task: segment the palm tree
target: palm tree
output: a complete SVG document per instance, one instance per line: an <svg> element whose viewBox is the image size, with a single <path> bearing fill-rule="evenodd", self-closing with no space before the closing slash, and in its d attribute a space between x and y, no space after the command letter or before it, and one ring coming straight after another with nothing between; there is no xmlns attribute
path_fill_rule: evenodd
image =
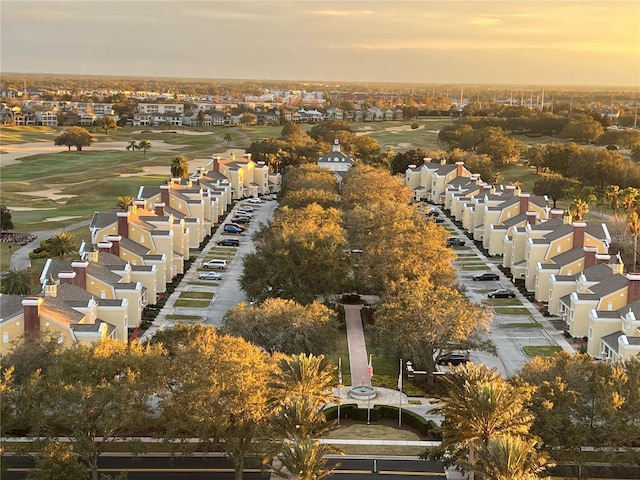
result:
<svg viewBox="0 0 640 480"><path fill-rule="evenodd" d="M186 178L188 175L188 164L187 159L184 155L180 155L175 157L172 161L170 169L172 178Z"/></svg>
<svg viewBox="0 0 640 480"><path fill-rule="evenodd" d="M32 275L28 270L18 270L14 268L10 268L10 269L2 273L0 291L6 294L23 295L27 295L31 294L34 283Z"/></svg>
<svg viewBox="0 0 640 480"><path fill-rule="evenodd" d="M304 438L285 445L282 452L273 463L271 467L275 474L284 479L297 480L320 480L329 477L334 469L340 466L337 464L326 469L327 461L325 457L328 454L337 453L336 449L330 445L321 443L313 438ZM265 462L270 461L267 458Z"/></svg>
<svg viewBox="0 0 640 480"><path fill-rule="evenodd" d="M117 204L120 209L124 211L128 210L129 206L133 205L134 201L134 198L130 196L120 196L118 197L117 198Z"/></svg>
<svg viewBox="0 0 640 480"><path fill-rule="evenodd" d="M634 211L627 215L627 221L626 228L633 238L633 271L636 272L637 260L637 245L638 237L640 234L640 218L637 212Z"/></svg>
<svg viewBox="0 0 640 480"><path fill-rule="evenodd" d="M638 201L640 196L640 191L636 188L632 187L628 187L621 191L622 204L628 214L635 210L638 205Z"/></svg>
<svg viewBox="0 0 640 480"><path fill-rule="evenodd" d="M491 439L486 446L480 449L476 463L472 468L482 479L501 480L538 480L540 472L555 465L548 460L546 453L536 450L540 442L536 439L523 439L519 437L506 435L495 439Z"/></svg>
<svg viewBox="0 0 640 480"><path fill-rule="evenodd" d="M138 143L134 140L129 140L129 143L127 147L126 148L127 151L131 150L134 151L139 149Z"/></svg>
<svg viewBox="0 0 640 480"><path fill-rule="evenodd" d="M581 199L574 199L568 209L569 213L571 214L574 221L581 221L585 214L589 212L589 207L588 203Z"/></svg>
<svg viewBox="0 0 640 480"><path fill-rule="evenodd" d="M227 144L229 144L230 143L232 139L230 134L229 133L225 133L225 135L223 137L223 141Z"/></svg>
<svg viewBox="0 0 640 480"><path fill-rule="evenodd" d="M292 399L281 406L280 410L274 415L271 424L274 430L275 437L292 441L296 439L311 438L317 438L323 436L334 428L334 423L327 421L322 409L320 409L307 399Z"/></svg>
<svg viewBox="0 0 640 480"><path fill-rule="evenodd" d="M303 353L281 359L278 363L278 369L269 385L278 392L276 401L284 403L293 399L307 399L313 406L320 407L335 400L335 395L333 394L334 380L333 376L335 368L323 355L318 356Z"/></svg>
<svg viewBox="0 0 640 480"><path fill-rule="evenodd" d="M620 197L621 191L619 185L610 185L606 187L605 194L609 203L611 209L616 215L620 206Z"/></svg>
<svg viewBox="0 0 640 480"><path fill-rule="evenodd" d="M487 447L490 440L509 435L525 438L530 438L529 429L535 417L525 409L524 404L530 396L530 391L524 387L514 387L496 373L496 368L489 370L485 365L466 364L453 368L445 377L446 393L441 399L443 406L436 409L436 413L443 415L445 419L441 427L443 434L443 440L438 450L440 457L452 457L459 466L474 466L478 450Z"/></svg>
<svg viewBox="0 0 640 480"><path fill-rule="evenodd" d="M150 149L151 147L151 142L148 140L141 140L138 144L138 149L142 149L144 153L144 158L146 158L146 151Z"/></svg>
<svg viewBox="0 0 640 480"><path fill-rule="evenodd" d="M67 255L77 253L77 247L75 244L75 237L71 233L67 232L60 232L49 239L49 244L48 248L51 253L58 256L61 260L65 259Z"/></svg>

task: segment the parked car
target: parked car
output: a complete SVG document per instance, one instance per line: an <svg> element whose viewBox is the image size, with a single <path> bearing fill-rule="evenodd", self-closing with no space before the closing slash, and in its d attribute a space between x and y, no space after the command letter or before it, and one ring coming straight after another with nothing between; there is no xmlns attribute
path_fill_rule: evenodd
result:
<svg viewBox="0 0 640 480"><path fill-rule="evenodd" d="M238 206L238 211L250 212L254 212L254 208L252 206L248 205L243 205L239 207Z"/></svg>
<svg viewBox="0 0 640 480"><path fill-rule="evenodd" d="M227 268L227 264L226 260L218 259L213 259L203 263L202 267L206 269L219 269L223 270Z"/></svg>
<svg viewBox="0 0 640 480"><path fill-rule="evenodd" d="M498 289L488 294L488 298L515 298L517 294L513 291L508 289Z"/></svg>
<svg viewBox="0 0 640 480"><path fill-rule="evenodd" d="M240 211L240 210L235 213L235 216L241 216L250 218L254 215L250 212Z"/></svg>
<svg viewBox="0 0 640 480"><path fill-rule="evenodd" d="M222 274L221 274L217 272L202 272L198 274L198 279L205 280L222 280Z"/></svg>
<svg viewBox="0 0 640 480"><path fill-rule="evenodd" d="M465 246L465 240L461 238L455 237L450 237L447 241L447 247Z"/></svg>
<svg viewBox="0 0 640 480"><path fill-rule="evenodd" d="M438 217L440 213L439 211L435 210L431 210L425 214L429 217Z"/></svg>
<svg viewBox="0 0 640 480"><path fill-rule="evenodd" d="M248 199L248 202L254 204L258 204L262 203L262 200L260 198L256 197L253 197Z"/></svg>
<svg viewBox="0 0 640 480"><path fill-rule="evenodd" d="M473 281L486 281L499 280L499 274L487 272L485 273L475 275L472 277Z"/></svg>
<svg viewBox="0 0 640 480"><path fill-rule="evenodd" d="M240 242L238 239L234 238L221 238L217 243L217 245L222 246L240 247Z"/></svg>
<svg viewBox="0 0 640 480"><path fill-rule="evenodd" d="M437 224L444 224L445 222L444 218L438 217L429 217L432 218L435 222Z"/></svg>
<svg viewBox="0 0 640 480"><path fill-rule="evenodd" d="M243 231L246 229L246 226L244 226L234 222L230 222L226 224L229 225L231 225Z"/></svg>
<svg viewBox="0 0 640 480"><path fill-rule="evenodd" d="M454 366L469 362L468 354L465 352L449 352L440 355L437 357L436 362L439 365L452 365Z"/></svg>
<svg viewBox="0 0 640 480"><path fill-rule="evenodd" d="M251 220L251 218L247 216L236 216L232 218L232 222L236 223L237 224L249 224Z"/></svg>
<svg viewBox="0 0 640 480"><path fill-rule="evenodd" d="M227 224L225 224L223 228L223 231L229 233L242 233L243 230L233 225Z"/></svg>

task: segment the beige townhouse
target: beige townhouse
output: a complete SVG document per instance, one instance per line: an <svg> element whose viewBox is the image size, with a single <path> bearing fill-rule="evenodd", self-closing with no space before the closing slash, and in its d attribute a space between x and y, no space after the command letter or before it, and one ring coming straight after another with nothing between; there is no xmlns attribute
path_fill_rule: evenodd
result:
<svg viewBox="0 0 640 480"><path fill-rule="evenodd" d="M445 159L439 162L432 162L430 158L425 158L422 166L409 165L405 173L405 184L412 188L414 201L427 201L437 204L444 205L446 197L445 194L446 187L455 179L459 177L471 178L471 172L464 166L464 162L457 162L454 164L447 164Z"/></svg>

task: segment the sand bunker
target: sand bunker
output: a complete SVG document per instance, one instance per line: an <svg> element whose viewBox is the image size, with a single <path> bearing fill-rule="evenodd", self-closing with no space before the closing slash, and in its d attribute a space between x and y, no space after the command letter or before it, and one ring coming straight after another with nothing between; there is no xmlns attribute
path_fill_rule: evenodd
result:
<svg viewBox="0 0 640 480"><path fill-rule="evenodd" d="M79 216L60 216L58 217L49 217L43 220L45 222L54 222L67 220L77 218L83 218Z"/></svg>

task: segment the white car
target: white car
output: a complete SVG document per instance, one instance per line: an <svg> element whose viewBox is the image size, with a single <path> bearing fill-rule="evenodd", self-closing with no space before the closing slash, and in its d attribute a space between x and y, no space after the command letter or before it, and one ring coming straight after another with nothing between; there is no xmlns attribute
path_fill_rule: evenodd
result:
<svg viewBox="0 0 640 480"><path fill-rule="evenodd" d="M238 211L251 212L255 211L253 210L255 209L251 206L247 205L243 205L238 208Z"/></svg>
<svg viewBox="0 0 640 480"><path fill-rule="evenodd" d="M251 197L253 198L248 199L248 202L254 204L258 204L262 203L262 200L260 198L256 197Z"/></svg>
<svg viewBox="0 0 640 480"><path fill-rule="evenodd" d="M226 260L218 259L214 259L202 264L204 265L201 266L206 269L219 269L223 270L227 268L227 264Z"/></svg>
<svg viewBox="0 0 640 480"><path fill-rule="evenodd" d="M201 272L198 277L198 279L203 280L222 280L222 274L215 272Z"/></svg>

